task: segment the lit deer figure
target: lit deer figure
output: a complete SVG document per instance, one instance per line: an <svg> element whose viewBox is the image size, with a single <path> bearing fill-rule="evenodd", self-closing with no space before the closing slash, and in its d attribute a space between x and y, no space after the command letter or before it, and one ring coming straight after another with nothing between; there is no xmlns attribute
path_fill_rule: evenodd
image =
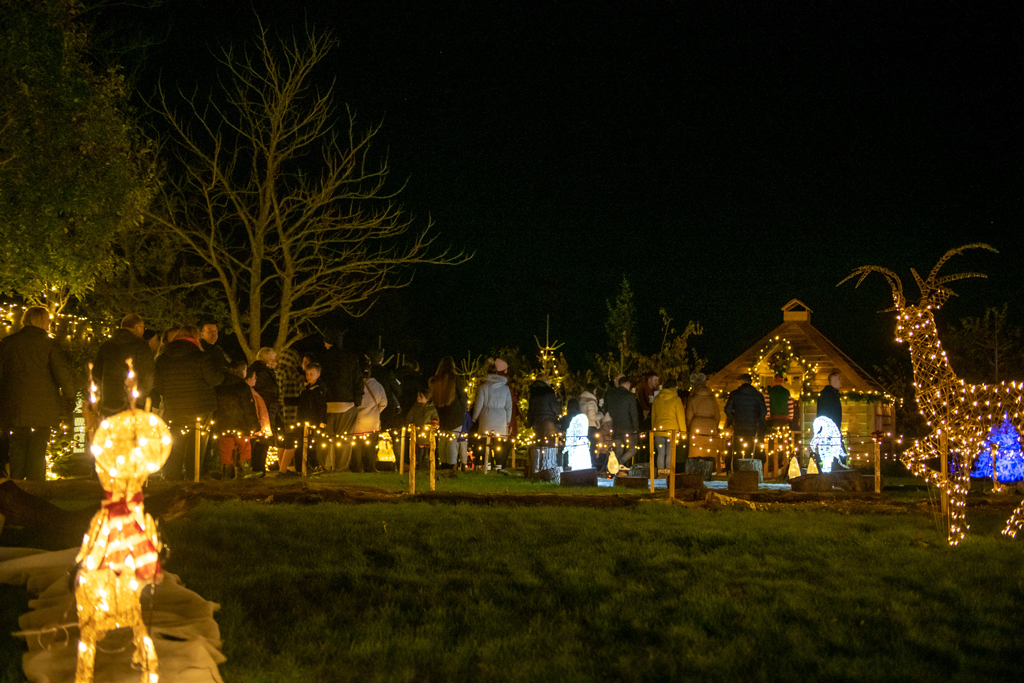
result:
<svg viewBox="0 0 1024 683"><path fill-rule="evenodd" d="M984 448L984 441L992 427L1001 421L1005 413L1019 431L1023 424L1020 411L1024 385L1013 382L996 385L968 384L956 376L939 341L934 314L955 293L946 285L962 279L987 276L980 273L963 273L939 276L940 269L949 259L969 249L978 248L997 251L987 244L975 243L951 249L939 260L925 280L911 269L921 295L916 305L907 305L901 281L893 271L877 266L860 266L839 284L855 278L857 287L872 272L881 274L891 286L897 317L896 341L908 343L913 365L915 394L921 412L933 430L931 434L915 443L904 455L904 462L912 472L939 486L950 497L948 543L956 546L966 535L965 506L974 459ZM953 476L927 468L926 460L939 457L943 451L949 454ZM1003 533L1012 537L1024 524L1024 503L1014 513Z"/></svg>

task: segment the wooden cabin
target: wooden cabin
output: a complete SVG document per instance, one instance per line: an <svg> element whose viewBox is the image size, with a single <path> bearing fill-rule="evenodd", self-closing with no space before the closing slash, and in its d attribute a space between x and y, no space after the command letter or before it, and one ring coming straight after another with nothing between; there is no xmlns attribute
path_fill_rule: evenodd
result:
<svg viewBox="0 0 1024 683"><path fill-rule="evenodd" d="M730 392L741 385L740 376L749 372L755 387L765 392L773 385L775 376L780 373L793 399L794 418L790 424L794 446L806 454L812 435L811 428L816 415L817 394L828 382L829 374L837 370L842 378L843 423L841 429L847 441L854 464L868 465L874 448L873 433L892 435L894 424L892 398L886 394L878 382L811 325L811 309L795 298L782 307L783 319L780 325L760 339L729 364L709 378L707 384L717 395L723 408Z"/></svg>

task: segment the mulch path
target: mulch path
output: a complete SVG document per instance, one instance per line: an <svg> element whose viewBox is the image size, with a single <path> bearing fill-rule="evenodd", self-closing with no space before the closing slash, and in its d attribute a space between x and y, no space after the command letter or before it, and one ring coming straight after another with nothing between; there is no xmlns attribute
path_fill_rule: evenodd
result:
<svg viewBox="0 0 1024 683"><path fill-rule="evenodd" d="M667 493L585 495L557 493L502 493L420 492L416 494L365 486L344 486L297 478L272 478L225 482L213 481L190 483L154 481L146 488L146 511L164 522L181 517L206 500L219 501L236 499L268 504L315 504L324 503L347 504L424 502L439 504L469 504L495 506L538 506L583 507L603 509L629 508L653 501L668 502ZM47 546L79 542L104 494L98 482L85 479L33 483L5 481L0 486L0 512L5 518L5 524L36 529L43 535ZM689 489L677 491L677 504L715 509L729 507L764 511L790 509L848 514L935 514L937 498L916 501L896 500L886 494L834 492L828 493L800 493L789 491L768 491L753 493L702 491ZM988 496L977 494L968 498L968 507L1004 512L1008 516L1021 501L1017 495ZM60 501L77 509L65 510L50 501Z"/></svg>

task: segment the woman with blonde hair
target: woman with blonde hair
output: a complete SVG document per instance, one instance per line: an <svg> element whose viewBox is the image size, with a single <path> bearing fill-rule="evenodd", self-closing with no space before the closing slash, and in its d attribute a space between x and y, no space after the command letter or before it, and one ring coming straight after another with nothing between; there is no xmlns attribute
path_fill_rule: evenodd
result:
<svg viewBox="0 0 1024 683"><path fill-rule="evenodd" d="M262 347L257 351L256 359L249 367L247 378L255 377L254 390L263 400L267 410L272 436L265 436L252 442L252 450L251 461L253 474L258 477L264 476L266 472L266 459L270 446L281 432L282 422L283 404L275 370L277 363L277 353L272 347ZM311 472L317 465L311 448L307 464Z"/></svg>
<svg viewBox="0 0 1024 683"><path fill-rule="evenodd" d="M463 467L468 463L468 443L464 440L460 441L467 412L467 397L463 380L458 375L453 358L449 355L441 360L435 374L429 381L431 395L439 417L439 428L441 435L440 453L448 455L443 465L452 467L458 464L460 454Z"/></svg>

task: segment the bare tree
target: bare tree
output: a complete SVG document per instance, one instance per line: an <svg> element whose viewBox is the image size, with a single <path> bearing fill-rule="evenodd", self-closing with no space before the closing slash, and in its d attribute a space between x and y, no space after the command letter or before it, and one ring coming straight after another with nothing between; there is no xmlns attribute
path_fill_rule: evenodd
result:
<svg viewBox="0 0 1024 683"><path fill-rule="evenodd" d="M285 349L300 337L302 329L326 312L340 310L356 317L365 313L382 291L407 286L413 277L410 267L422 264L457 265L472 257L463 251L435 249L430 224L418 231L385 186L389 171L386 155L376 162L370 155L380 124L358 133L351 109L339 116L334 105L334 84L320 90L313 82L313 72L336 43L329 34L314 32L273 45L261 25L254 54L239 55L229 47L218 59L225 71L219 89L222 99L212 98L202 105L197 95L187 96L187 116L175 112L161 89L156 106L171 124L177 176L165 185L159 209L151 213L152 220L177 234L201 258L224 293L233 329L245 353L252 359L266 331L274 333L274 348Z"/></svg>

